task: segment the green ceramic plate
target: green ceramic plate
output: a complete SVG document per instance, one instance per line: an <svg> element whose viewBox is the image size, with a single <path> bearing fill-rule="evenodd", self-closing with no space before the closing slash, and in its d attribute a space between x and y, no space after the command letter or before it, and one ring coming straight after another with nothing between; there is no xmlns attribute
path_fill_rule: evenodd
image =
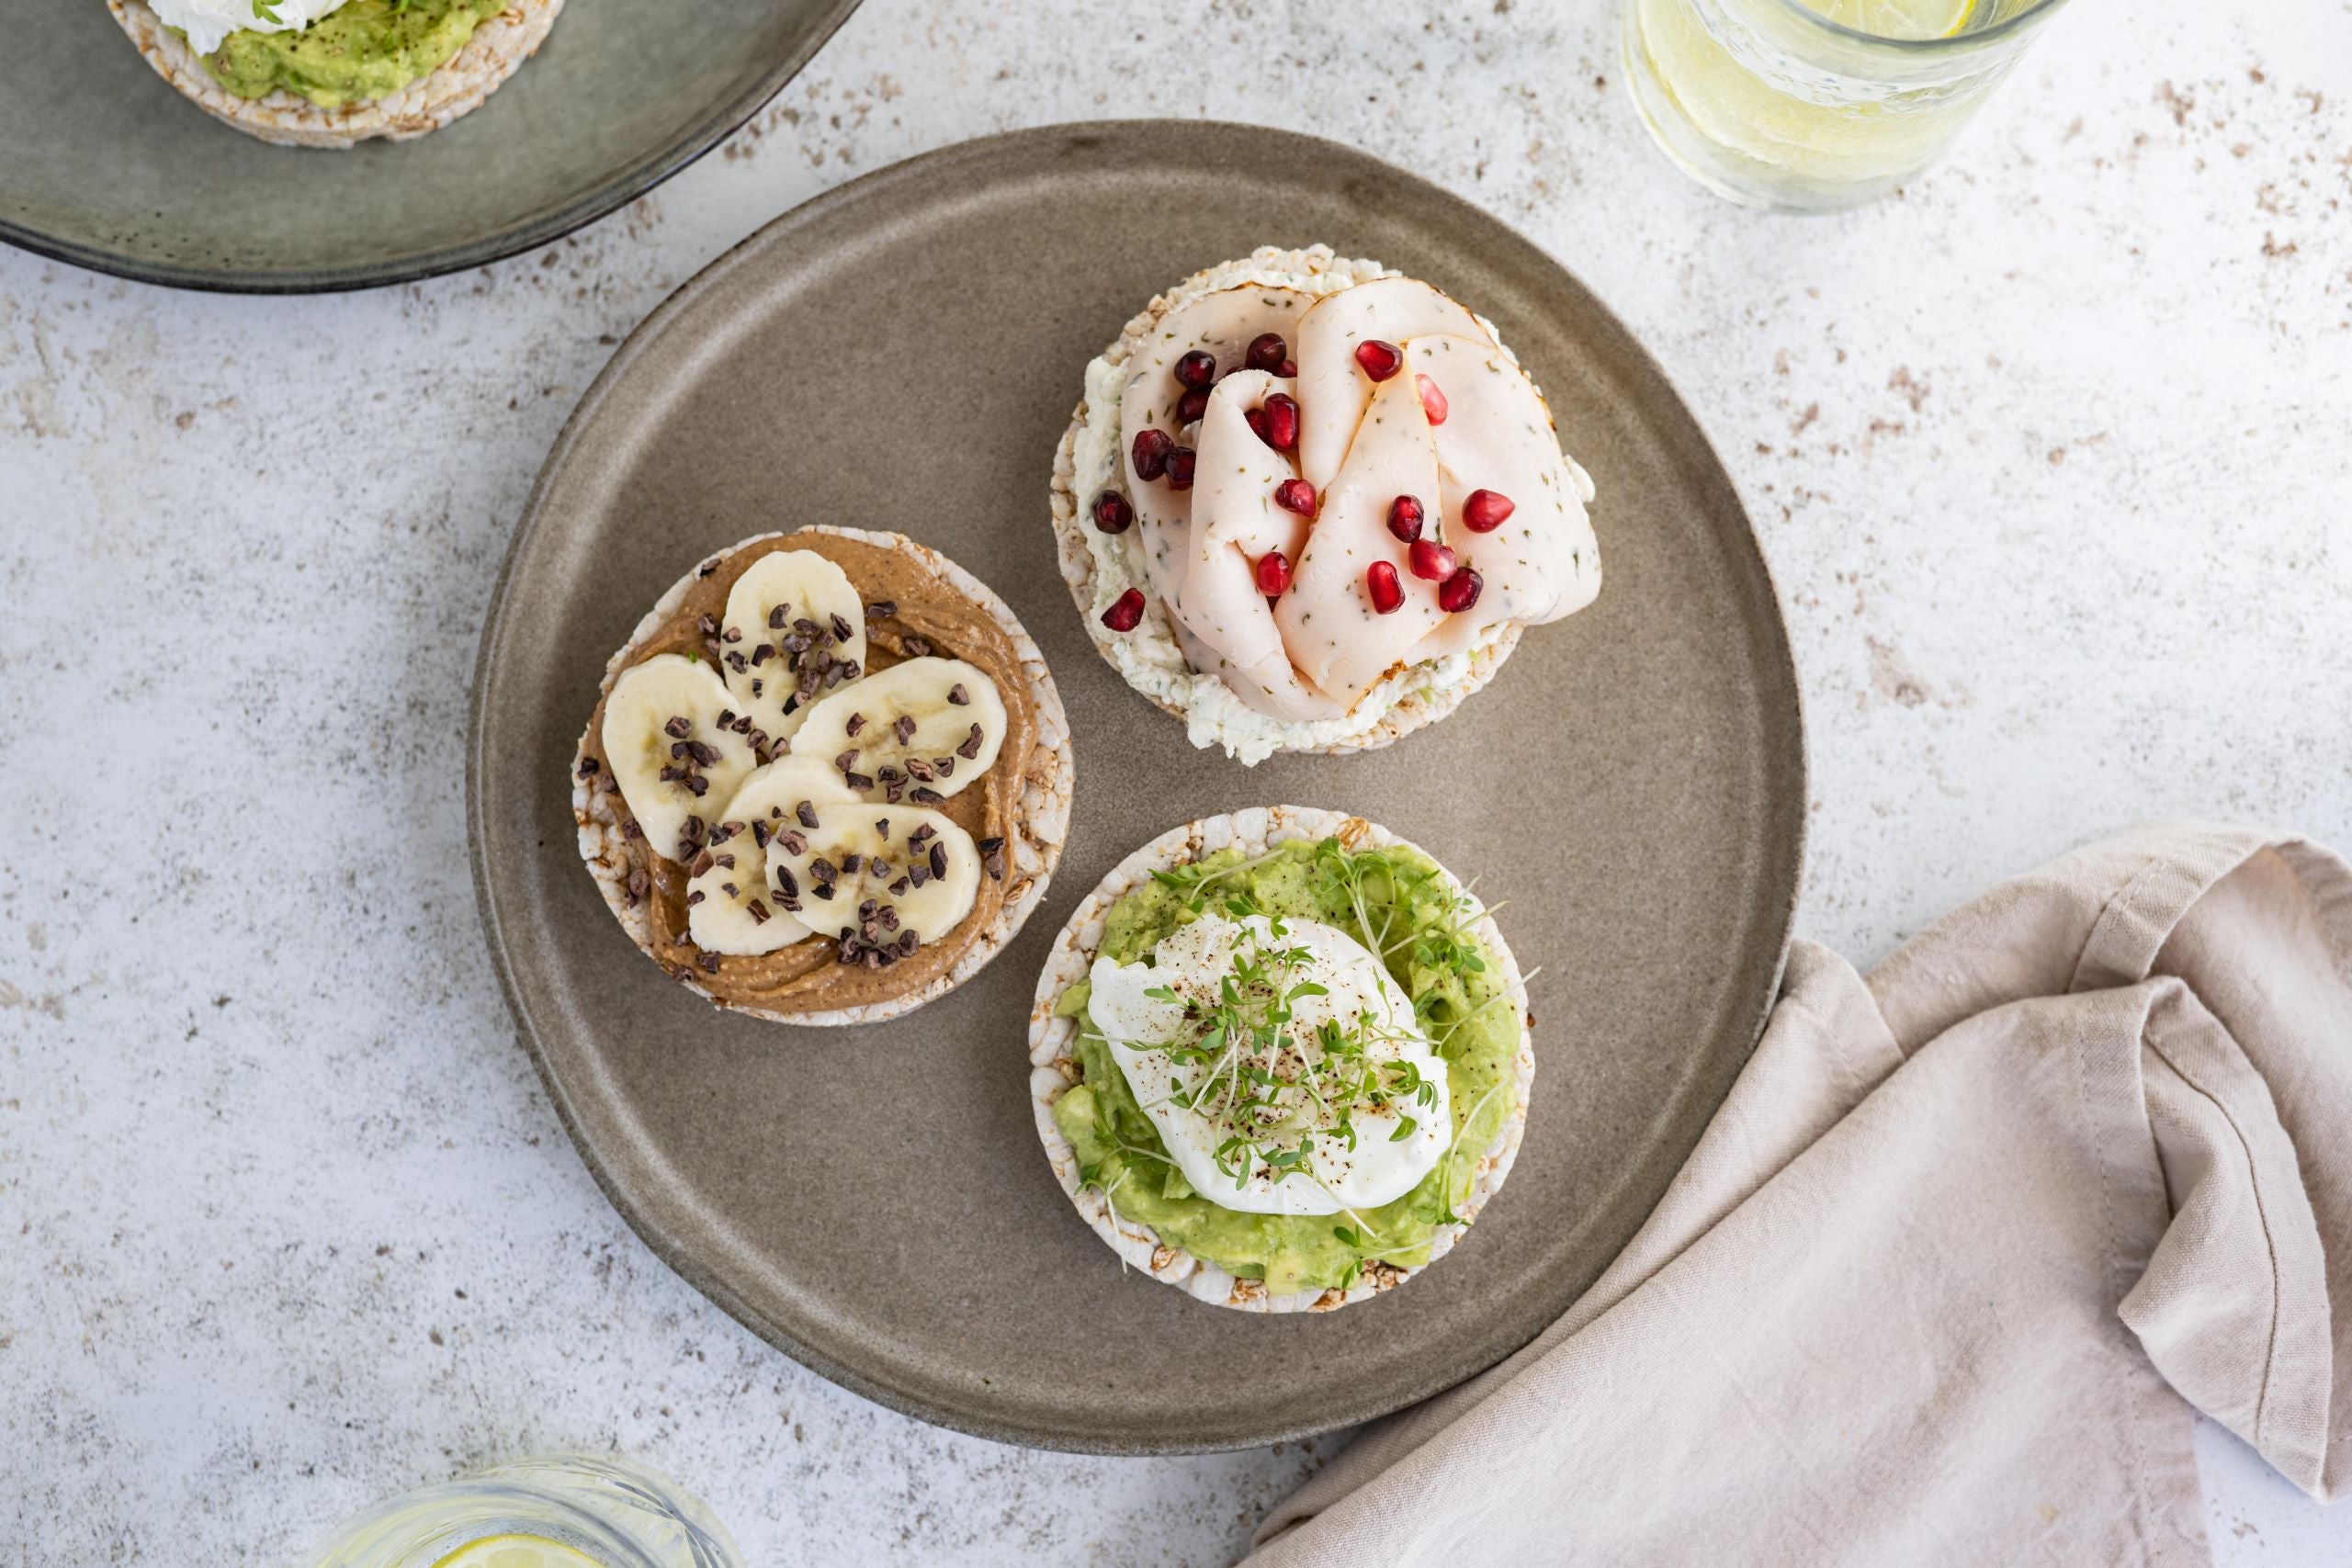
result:
<svg viewBox="0 0 2352 1568"><path fill-rule="evenodd" d="M779 90L855 7L856 0L743 0L683 5L674 0L573 0L535 58L469 117L417 141L330 152L271 147L212 120L153 73L98 0L43 0L15 7L0 67L0 239L83 266L163 285L242 292L296 293L376 287L478 265L551 241L639 196L714 145Z"/></svg>
<svg viewBox="0 0 2352 1568"><path fill-rule="evenodd" d="M693 280L635 332L583 400L541 475L495 593L480 655L469 749L469 811L486 935L527 1044L591 1170L654 1250L754 1331L838 1382L922 1417L1015 1442L1149 1453L1259 1444L1367 1419L1442 1389L1509 1355L1572 1302L1645 1220L1745 1061L1776 986L1798 881L1806 787L1797 689L1777 599L1734 489L1682 402L1623 327L1555 261L1475 207L1345 147L1258 128L1144 122L1048 129L966 144L871 175L783 217ZM1057 570L1047 499L1051 464L1090 360L1159 288L1260 244L1319 242L1411 270L1493 318L1548 394L1569 447L1592 471L1607 585L1590 609L1529 633L1493 684L1442 723L1373 754L1276 759L1252 770L1202 750L1095 655ZM1043 956L1076 903L1134 847L1188 818L1284 801L1362 813L1478 879L1533 982L1537 1068L1525 1142L1509 1183L1451 1256L1401 1290L1329 1315L1260 1316L1209 1306L1123 1267L1074 1211L1049 1170L1028 1110L1027 1014ZM913 1015L875 1027L808 1031L718 1014L636 953L576 857L569 770L606 659L657 595L712 547L818 519L899 530L940 547L1006 597L1046 655L1069 714L1078 760L1072 836L1042 908L988 969Z"/></svg>

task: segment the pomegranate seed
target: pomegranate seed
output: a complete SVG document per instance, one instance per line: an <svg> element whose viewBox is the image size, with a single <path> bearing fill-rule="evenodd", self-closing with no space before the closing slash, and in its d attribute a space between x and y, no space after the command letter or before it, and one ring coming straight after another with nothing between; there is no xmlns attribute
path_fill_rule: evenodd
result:
<svg viewBox="0 0 2352 1568"><path fill-rule="evenodd" d="M1415 577L1426 581L1437 581L1448 579L1455 570L1455 554L1451 548L1432 540L1421 539L1412 543L1408 549L1408 568Z"/></svg>
<svg viewBox="0 0 2352 1568"><path fill-rule="evenodd" d="M1207 389L1193 389L1182 393L1176 407L1179 423L1190 424L1199 421L1204 413L1210 394Z"/></svg>
<svg viewBox="0 0 2352 1568"><path fill-rule="evenodd" d="M1176 379L1188 389L1206 390L1216 380L1216 357L1205 351L1195 350L1183 355L1175 363L1173 368Z"/></svg>
<svg viewBox="0 0 2352 1568"><path fill-rule="evenodd" d="M1298 367L1294 359L1284 358L1276 372L1279 377L1285 378L1295 378L1298 374Z"/></svg>
<svg viewBox="0 0 2352 1568"><path fill-rule="evenodd" d="M1298 442L1300 409L1296 401L1286 394L1276 393L1270 397L1264 405L1267 420L1269 443L1278 451L1295 450Z"/></svg>
<svg viewBox="0 0 2352 1568"><path fill-rule="evenodd" d="M1245 411L1245 419L1252 431L1261 440L1272 445L1269 418L1263 410L1254 408Z"/></svg>
<svg viewBox="0 0 2352 1568"><path fill-rule="evenodd" d="M1260 558L1254 566L1254 577L1259 591L1269 598L1276 597L1287 591L1292 580L1292 570L1288 559L1279 551L1272 551Z"/></svg>
<svg viewBox="0 0 2352 1568"><path fill-rule="evenodd" d="M1272 498L1277 506L1302 516L1312 517L1316 512L1317 495L1314 487L1303 479L1294 478L1283 480L1274 487Z"/></svg>
<svg viewBox="0 0 2352 1568"><path fill-rule="evenodd" d="M1421 502L1412 495L1399 495L1394 499L1387 515L1387 529L1400 541L1409 544L1420 538L1424 527L1425 516Z"/></svg>
<svg viewBox="0 0 2352 1568"><path fill-rule="evenodd" d="M1394 564L1387 560L1374 561L1367 570L1365 580L1368 595L1376 613L1385 615L1396 611L1403 604L1403 593L1399 578Z"/></svg>
<svg viewBox="0 0 2352 1568"><path fill-rule="evenodd" d="M1141 479L1156 479L1163 476L1167 470L1169 456L1174 446L1173 438L1166 432L1155 429L1147 429L1137 433L1132 441L1131 460L1135 474Z"/></svg>
<svg viewBox="0 0 2352 1568"><path fill-rule="evenodd" d="M1375 382L1384 382L1396 374L1403 362L1403 352L1395 344L1382 340L1366 340L1357 344L1353 356L1368 377Z"/></svg>
<svg viewBox="0 0 2352 1568"><path fill-rule="evenodd" d="M1124 633L1133 630L1140 622L1146 604L1145 596L1139 589L1129 588L1101 615L1102 623L1114 631Z"/></svg>
<svg viewBox="0 0 2352 1568"><path fill-rule="evenodd" d="M1133 510L1126 497L1114 491L1105 491L1096 497L1092 505L1093 521L1100 531L1114 535L1125 532L1133 522Z"/></svg>
<svg viewBox="0 0 2352 1568"><path fill-rule="evenodd" d="M1169 452L1166 462L1167 479L1171 488L1180 491L1190 490L1193 481L1196 454L1191 447L1175 446Z"/></svg>
<svg viewBox="0 0 2352 1568"><path fill-rule="evenodd" d="M1448 399L1427 374L1416 374L1416 384L1430 426L1438 426L1444 423L1449 412Z"/></svg>
<svg viewBox="0 0 2352 1568"><path fill-rule="evenodd" d="M1460 613L1469 610L1476 602L1483 588L1483 579L1475 569L1464 567L1448 577L1441 583L1438 592L1440 606L1448 613Z"/></svg>
<svg viewBox="0 0 2352 1568"><path fill-rule="evenodd" d="M1510 516L1515 509L1513 502L1499 492L1480 488L1472 491L1463 504L1462 520L1464 525L1475 532L1485 533L1493 531Z"/></svg>
<svg viewBox="0 0 2352 1568"><path fill-rule="evenodd" d="M1259 335L1251 342L1246 353L1245 362L1249 368L1272 373L1277 372L1287 358L1287 344L1279 334L1269 333Z"/></svg>

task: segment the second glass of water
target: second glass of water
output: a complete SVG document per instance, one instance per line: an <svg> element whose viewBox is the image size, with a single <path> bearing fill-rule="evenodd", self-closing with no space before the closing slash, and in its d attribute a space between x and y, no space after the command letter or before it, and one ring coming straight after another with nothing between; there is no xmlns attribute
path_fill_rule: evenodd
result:
<svg viewBox="0 0 2352 1568"><path fill-rule="evenodd" d="M1721 195L1747 205L1805 211L1842 209L1872 199L1916 175L1937 157L2007 73L2063 0L1623 0L1622 67L1636 107L1657 142L1687 173Z"/></svg>
<svg viewBox="0 0 2352 1568"><path fill-rule="evenodd" d="M631 1460L572 1453L515 1461L390 1499L349 1522L317 1559L318 1568L742 1568L732 1539L698 1499L656 1471Z"/></svg>

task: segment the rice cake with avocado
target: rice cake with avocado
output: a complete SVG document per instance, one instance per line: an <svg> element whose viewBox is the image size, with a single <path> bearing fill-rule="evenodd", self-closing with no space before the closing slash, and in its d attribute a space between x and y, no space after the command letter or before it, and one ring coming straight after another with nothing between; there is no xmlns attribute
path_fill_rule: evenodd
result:
<svg viewBox="0 0 2352 1568"><path fill-rule="evenodd" d="M224 0L107 0L111 12L157 73L214 118L265 141L283 145L344 149L368 139L410 140L447 125L480 105L539 48L563 6L561 0L235 0L238 7L252 6L254 26L225 30L218 15Z"/></svg>
<svg viewBox="0 0 2352 1568"><path fill-rule="evenodd" d="M1057 940L1038 983L1030 1022L1032 1112L1054 1173L1083 1218L1130 1265L1211 1303L1257 1312L1330 1311L1394 1287L1447 1253L1507 1179L1523 1134L1534 1064L1523 976L1492 917L1468 890L1424 852L1373 823L1337 812L1284 806L1207 818L1169 831L1130 855L1082 902ZM1131 964L1215 906L1330 924L1361 938L1367 921L1383 936L1400 919L1408 934L1393 938L1385 964L1446 1060L1452 1137L1437 1165L1406 1195L1371 1212L1312 1214L1239 1212L1212 1204L1184 1175L1090 1016L1090 968L1099 955Z"/></svg>
<svg viewBox="0 0 2352 1568"><path fill-rule="evenodd" d="M708 558L666 592L610 660L571 772L579 850L609 908L636 945L673 978L722 1008L778 1022L820 1026L880 1021L910 1011L967 980L1007 944L1043 897L1067 837L1075 765L1067 718L1043 657L1003 600L942 554L896 533L817 525L749 539ZM960 911L935 908L945 884L970 898Z"/></svg>

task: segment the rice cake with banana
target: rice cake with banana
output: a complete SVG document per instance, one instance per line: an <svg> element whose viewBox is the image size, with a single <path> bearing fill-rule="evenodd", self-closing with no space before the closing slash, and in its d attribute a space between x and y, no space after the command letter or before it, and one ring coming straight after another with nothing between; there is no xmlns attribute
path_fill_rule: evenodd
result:
<svg viewBox="0 0 2352 1568"><path fill-rule="evenodd" d="M1043 657L1005 603L942 554L897 534L820 525L752 539L710 557L666 593L612 659L572 767L572 797L581 853L621 926L672 977L728 1010L805 1026L873 1022L905 1013L963 982L1005 945L1043 896L1066 839L1075 769L1066 716Z"/></svg>
<svg viewBox="0 0 2352 1568"><path fill-rule="evenodd" d="M1586 510L1592 480L1562 449L1546 403L1489 322L1426 283L1317 245L1295 252L1268 248L1199 273L1152 301L1087 369L1084 392L1057 451L1049 501L1063 573L1096 648L1135 689L1186 723L1190 739L1252 764L1281 750L1340 753L1379 748L1446 716L1494 676L1526 628L1575 613L1600 592L1600 560Z"/></svg>
<svg viewBox="0 0 2352 1568"><path fill-rule="evenodd" d="M1427 852L1359 817L1280 806L1196 821L1166 833L1130 855L1080 904L1053 946L1035 995L1029 1036L1033 1115L1052 1168L1082 1217L1128 1264L1206 1303L1254 1312L1329 1312L1395 1287L1447 1254L1504 1183L1521 1144L1534 1066L1525 980L1489 911Z"/></svg>

